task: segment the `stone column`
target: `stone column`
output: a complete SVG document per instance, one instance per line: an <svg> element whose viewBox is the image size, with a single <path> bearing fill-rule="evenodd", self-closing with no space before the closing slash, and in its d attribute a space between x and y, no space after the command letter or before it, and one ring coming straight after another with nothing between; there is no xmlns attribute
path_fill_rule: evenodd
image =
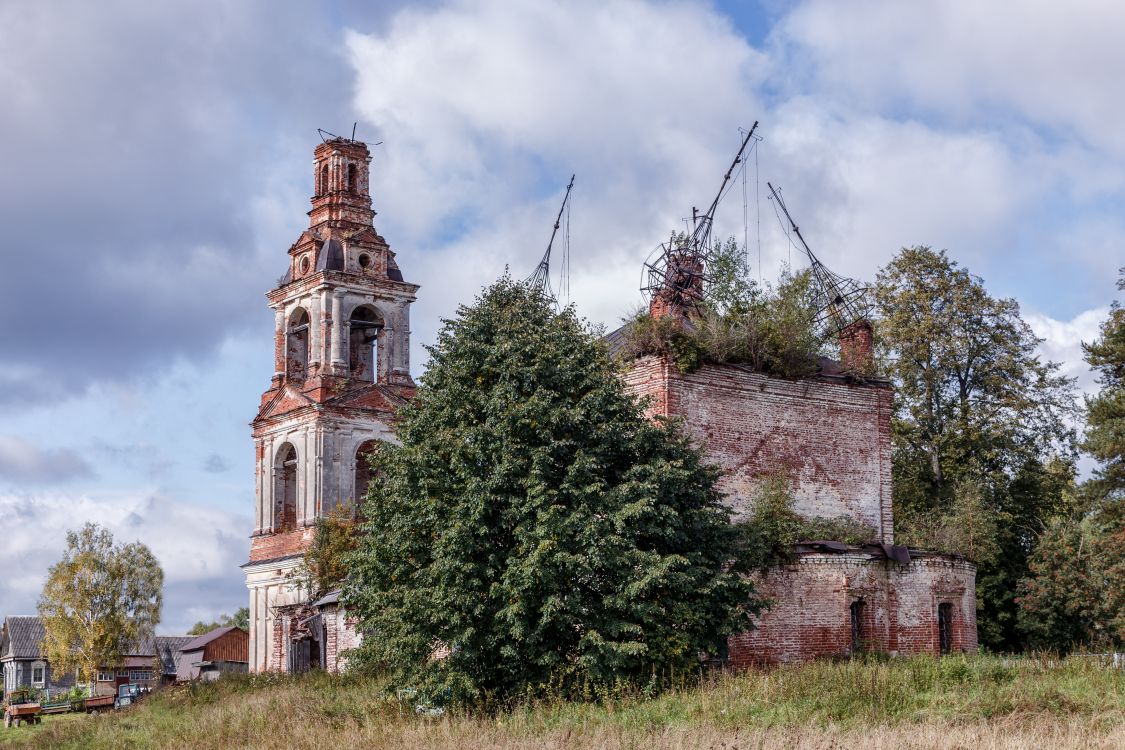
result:
<svg viewBox="0 0 1125 750"><path fill-rule="evenodd" d="M285 372L285 355L286 343L285 316L284 309L279 306L275 311L275 369L274 378L281 378Z"/></svg>
<svg viewBox="0 0 1125 750"><path fill-rule="evenodd" d="M309 335L309 374L316 374L322 359L323 344L322 337L323 332L321 322L322 309L320 297L314 294L309 301L310 314Z"/></svg>
<svg viewBox="0 0 1125 750"><path fill-rule="evenodd" d="M338 368L343 369L346 364L343 359L342 340L346 332L345 322L342 315L342 300L347 291L340 289L332 290L332 319L331 362L334 369Z"/></svg>

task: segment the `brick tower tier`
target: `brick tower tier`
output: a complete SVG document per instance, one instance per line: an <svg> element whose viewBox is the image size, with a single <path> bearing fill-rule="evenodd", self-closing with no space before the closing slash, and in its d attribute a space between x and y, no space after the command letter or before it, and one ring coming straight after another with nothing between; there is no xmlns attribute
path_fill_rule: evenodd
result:
<svg viewBox="0 0 1125 750"><path fill-rule="evenodd" d="M314 153L314 194L308 227L290 248L288 270L266 298L275 314L275 369L251 428L256 450L256 507L249 561L244 565L250 596L250 667L252 671L300 669L317 665L334 669L337 623L319 622L319 611L289 578L311 540L315 520L338 506L351 507L365 492L370 477L364 456L393 436L392 426L396 410L413 395L413 384L409 370L409 310L419 286L405 282L388 243L375 231L368 177L371 158L365 143L338 138L319 144Z"/></svg>

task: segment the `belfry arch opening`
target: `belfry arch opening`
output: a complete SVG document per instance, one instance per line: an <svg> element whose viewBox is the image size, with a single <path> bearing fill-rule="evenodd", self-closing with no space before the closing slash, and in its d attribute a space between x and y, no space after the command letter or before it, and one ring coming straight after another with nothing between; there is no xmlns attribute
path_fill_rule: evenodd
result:
<svg viewBox="0 0 1125 750"><path fill-rule="evenodd" d="M358 192L358 171L355 164L349 164L347 168L347 188L350 192L354 193Z"/></svg>
<svg viewBox="0 0 1125 750"><path fill-rule="evenodd" d="M355 459L356 467L355 472L354 495L355 507L357 515L361 512L363 502L368 490L371 481L374 477L374 472L371 467L370 460L378 450L380 440L370 440L358 445Z"/></svg>
<svg viewBox="0 0 1125 750"><path fill-rule="evenodd" d="M384 321L379 312L370 306L360 306L353 311L349 321L349 370L351 377L362 381L377 382L378 372L383 336Z"/></svg>
<svg viewBox="0 0 1125 750"><path fill-rule="evenodd" d="M309 347L309 315L303 308L297 308L289 317L286 333L286 376L293 380L303 380L307 374Z"/></svg>
<svg viewBox="0 0 1125 750"><path fill-rule="evenodd" d="M297 499L297 466L298 460L297 451L291 443L285 443L279 448L275 458L274 473L274 509L273 526L275 531L282 532L296 530L297 515L296 511Z"/></svg>
<svg viewBox="0 0 1125 750"><path fill-rule="evenodd" d="M327 164L323 164L320 170L317 193L323 195L329 192L329 168Z"/></svg>

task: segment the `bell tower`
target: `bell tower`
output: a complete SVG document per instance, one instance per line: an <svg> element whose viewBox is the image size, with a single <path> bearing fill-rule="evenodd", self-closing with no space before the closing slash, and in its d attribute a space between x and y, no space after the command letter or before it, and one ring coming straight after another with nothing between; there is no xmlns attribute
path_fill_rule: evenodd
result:
<svg viewBox="0 0 1125 750"><path fill-rule="evenodd" d="M406 282L389 245L375 230L369 184L371 156L366 143L335 137L318 145L314 152L312 206L307 227L288 250L288 270L266 297L275 315L275 370L251 427L256 450L256 507L249 562L244 565L250 596L250 670L288 670L292 665L289 612L305 603L306 596L287 579L311 541L315 520L338 506L351 507L365 494L370 476L365 458L381 441L393 439L394 411L412 397L414 384L409 369L409 311L419 286Z"/></svg>

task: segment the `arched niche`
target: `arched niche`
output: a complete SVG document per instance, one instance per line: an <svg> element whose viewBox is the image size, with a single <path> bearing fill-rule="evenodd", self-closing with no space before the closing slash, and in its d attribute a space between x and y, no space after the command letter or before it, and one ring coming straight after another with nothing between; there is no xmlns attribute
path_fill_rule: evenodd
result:
<svg viewBox="0 0 1125 750"><path fill-rule="evenodd" d="M274 502L273 527L276 532L295 531L297 523L297 479L298 455L294 446L286 441L277 451L274 464Z"/></svg>
<svg viewBox="0 0 1125 750"><path fill-rule="evenodd" d="M376 382L378 375L379 362L382 354L384 322L382 315L371 305L361 305L353 310L349 319L349 375L357 380Z"/></svg>
<svg viewBox="0 0 1125 750"><path fill-rule="evenodd" d="M286 330L286 374L289 379L299 381L304 379L307 373L309 354L309 314L302 308L297 308L289 317Z"/></svg>

